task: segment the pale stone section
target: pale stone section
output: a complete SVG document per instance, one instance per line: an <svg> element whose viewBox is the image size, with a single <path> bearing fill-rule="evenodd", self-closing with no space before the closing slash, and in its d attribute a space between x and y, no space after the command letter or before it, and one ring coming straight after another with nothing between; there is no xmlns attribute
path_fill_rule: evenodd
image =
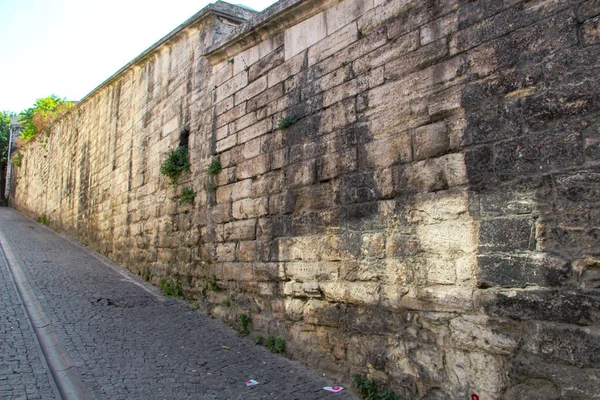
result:
<svg viewBox="0 0 600 400"><path fill-rule="evenodd" d="M333 6L325 11L325 16L328 36L344 26L357 19L366 12L370 10L374 7L374 0L345 0Z"/></svg>
<svg viewBox="0 0 600 400"><path fill-rule="evenodd" d="M323 39L327 36L327 28L325 14L326 13L322 12L285 31L284 39L285 47L285 60L288 60L297 54Z"/></svg>
<svg viewBox="0 0 600 400"><path fill-rule="evenodd" d="M475 284L472 280L473 276L464 271L475 272L477 264L477 240L478 226L468 213L468 194L465 190L441 195L429 194L417 197L413 208L409 214L409 222L418 223L416 232L421 248L428 254L426 262L428 284L434 285L441 284L446 285L465 284L464 278L470 278L470 285ZM460 283L459 276L463 279Z"/></svg>
<svg viewBox="0 0 600 400"><path fill-rule="evenodd" d="M233 73L234 75L248 68L257 62L257 61L266 56L282 45L282 37L278 35L273 37L268 37L257 45L237 55L233 58Z"/></svg>

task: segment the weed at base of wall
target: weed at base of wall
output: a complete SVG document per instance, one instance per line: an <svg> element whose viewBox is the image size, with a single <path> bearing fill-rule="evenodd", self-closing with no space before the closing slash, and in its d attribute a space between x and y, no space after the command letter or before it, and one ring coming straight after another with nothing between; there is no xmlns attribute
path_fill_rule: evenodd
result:
<svg viewBox="0 0 600 400"><path fill-rule="evenodd" d="M180 284L178 280L168 280L162 279L160 282L160 287L162 291L163 295L167 296L176 297L181 297L182 295L182 290Z"/></svg>
<svg viewBox="0 0 600 400"><path fill-rule="evenodd" d="M46 215L42 215L36 219L37 222L47 226L50 226L50 220L48 219Z"/></svg>
<svg viewBox="0 0 600 400"><path fill-rule="evenodd" d="M237 314L237 319L240 324L240 329L239 327L238 332L240 336L246 336L249 334L248 325L249 321L250 323L250 318L248 315L244 314Z"/></svg>
<svg viewBox="0 0 600 400"><path fill-rule="evenodd" d="M151 281L152 277L152 274L149 267L146 266L143 271L142 276L143 280L147 282Z"/></svg>
<svg viewBox="0 0 600 400"><path fill-rule="evenodd" d="M277 353L282 354L286 352L286 342L284 339L278 338L274 336L269 336L265 341L265 347L271 351L273 353Z"/></svg>
<svg viewBox="0 0 600 400"><path fill-rule="evenodd" d="M373 379L369 379L364 376L356 374L352 376L356 387L362 399L369 400L404 400L390 389L387 389L380 391L377 384Z"/></svg>

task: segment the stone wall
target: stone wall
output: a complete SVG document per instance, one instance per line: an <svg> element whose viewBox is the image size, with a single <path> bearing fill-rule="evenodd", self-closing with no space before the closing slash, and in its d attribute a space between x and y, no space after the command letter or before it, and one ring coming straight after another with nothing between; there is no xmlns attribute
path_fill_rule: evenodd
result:
<svg viewBox="0 0 600 400"><path fill-rule="evenodd" d="M290 355L323 371L347 378L354 373L367 373L408 399L461 399L476 394L482 399L593 399L600 393L600 255L599 250L600 114L600 2L576 0L283 0L223 38L233 24L212 12L185 27L93 93L54 126L53 134L26 147L13 205L33 216L46 215L53 225L156 283L174 278L205 310L233 324L238 313L250 314L254 331L287 338ZM175 186L157 172L165 153L189 131L191 172ZM197 192L193 206L177 203L184 186ZM218 155L223 170L212 176L205 168Z"/></svg>

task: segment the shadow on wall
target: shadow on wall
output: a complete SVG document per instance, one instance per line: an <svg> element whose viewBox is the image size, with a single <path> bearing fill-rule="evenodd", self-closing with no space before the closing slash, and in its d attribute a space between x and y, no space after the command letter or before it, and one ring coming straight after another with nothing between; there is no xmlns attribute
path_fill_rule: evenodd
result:
<svg viewBox="0 0 600 400"><path fill-rule="evenodd" d="M545 398L591 398L597 395L597 370L600 360L599 328L600 290L600 240L598 224L600 220L600 182L599 151L587 143L596 143L600 132L600 85L596 77L600 74L600 54L595 47L583 47L577 36L578 24L570 10L531 25L532 12L542 15L546 10L525 10L522 3L511 14L515 24L525 27L467 52L470 65L469 82L462 91L461 105L464 109L466 126L461 142L466 150L466 167L471 188L470 193L471 214L479 221L478 268L479 304L489 317L489 329L501 340L497 346L486 344L498 355L493 362L499 371L507 371L507 375L498 381L497 391L507 399ZM459 50L474 40L484 40L485 31L471 30L472 35L459 36L456 45ZM458 20L468 27L470 16L476 15L469 6Z"/></svg>

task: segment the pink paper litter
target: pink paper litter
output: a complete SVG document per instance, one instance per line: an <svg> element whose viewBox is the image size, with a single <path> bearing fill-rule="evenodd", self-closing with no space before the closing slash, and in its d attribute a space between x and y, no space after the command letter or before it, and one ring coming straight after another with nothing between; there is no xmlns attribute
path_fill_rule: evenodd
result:
<svg viewBox="0 0 600 400"><path fill-rule="evenodd" d="M254 386L259 384L259 382L253 379L251 379L248 381L244 383L249 387Z"/></svg>
<svg viewBox="0 0 600 400"><path fill-rule="evenodd" d="M343 387L335 386L333 387L325 387L323 388L324 390L332 392L337 393L345 389Z"/></svg>

